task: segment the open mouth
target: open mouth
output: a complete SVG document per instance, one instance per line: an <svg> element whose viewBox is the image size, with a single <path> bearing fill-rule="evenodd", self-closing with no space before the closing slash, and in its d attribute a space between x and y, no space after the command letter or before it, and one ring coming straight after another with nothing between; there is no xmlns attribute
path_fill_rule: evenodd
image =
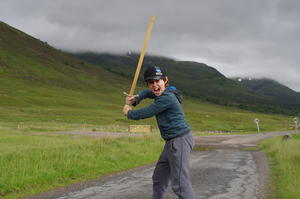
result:
<svg viewBox="0 0 300 199"><path fill-rule="evenodd" d="M156 88L154 89L153 90L154 93L158 93L162 90L160 88Z"/></svg>

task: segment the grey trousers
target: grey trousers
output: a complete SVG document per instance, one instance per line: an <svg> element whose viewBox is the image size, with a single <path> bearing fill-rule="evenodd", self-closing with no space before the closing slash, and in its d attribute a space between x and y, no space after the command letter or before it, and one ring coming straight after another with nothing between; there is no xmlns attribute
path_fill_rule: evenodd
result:
<svg viewBox="0 0 300 199"><path fill-rule="evenodd" d="M194 140L192 134L188 133L180 137L177 137L167 141L157 163L152 177L153 183L153 192L152 199L163 199L163 198L168 186L170 180L171 182L172 189L177 196L181 199L195 199L195 197L190 180L189 169L189 164L190 154L194 145Z"/></svg>

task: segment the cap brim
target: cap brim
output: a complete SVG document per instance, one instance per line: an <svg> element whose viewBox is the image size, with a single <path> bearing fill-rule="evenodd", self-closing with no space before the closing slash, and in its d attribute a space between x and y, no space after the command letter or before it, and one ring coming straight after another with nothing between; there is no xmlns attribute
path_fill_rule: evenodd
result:
<svg viewBox="0 0 300 199"><path fill-rule="evenodd" d="M149 77L145 79L145 81L154 80L159 80L163 77L161 76L152 76L154 77Z"/></svg>

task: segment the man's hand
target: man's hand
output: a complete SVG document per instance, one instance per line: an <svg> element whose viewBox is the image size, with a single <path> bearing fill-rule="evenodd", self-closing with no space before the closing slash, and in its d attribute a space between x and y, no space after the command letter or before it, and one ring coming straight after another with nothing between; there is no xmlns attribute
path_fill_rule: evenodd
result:
<svg viewBox="0 0 300 199"><path fill-rule="evenodd" d="M125 104L123 108L123 112L126 117L128 115L128 111L132 110L132 107L130 105L126 104Z"/></svg>
<svg viewBox="0 0 300 199"><path fill-rule="evenodd" d="M131 105L135 103L135 96L127 96L125 100L125 104L127 105Z"/></svg>

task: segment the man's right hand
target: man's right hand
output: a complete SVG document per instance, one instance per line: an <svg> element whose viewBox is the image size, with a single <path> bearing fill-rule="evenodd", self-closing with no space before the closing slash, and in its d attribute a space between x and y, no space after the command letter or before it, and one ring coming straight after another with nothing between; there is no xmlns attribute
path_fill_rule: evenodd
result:
<svg viewBox="0 0 300 199"><path fill-rule="evenodd" d="M127 96L125 100L125 104L130 105L134 104L135 102L135 97L133 96Z"/></svg>

